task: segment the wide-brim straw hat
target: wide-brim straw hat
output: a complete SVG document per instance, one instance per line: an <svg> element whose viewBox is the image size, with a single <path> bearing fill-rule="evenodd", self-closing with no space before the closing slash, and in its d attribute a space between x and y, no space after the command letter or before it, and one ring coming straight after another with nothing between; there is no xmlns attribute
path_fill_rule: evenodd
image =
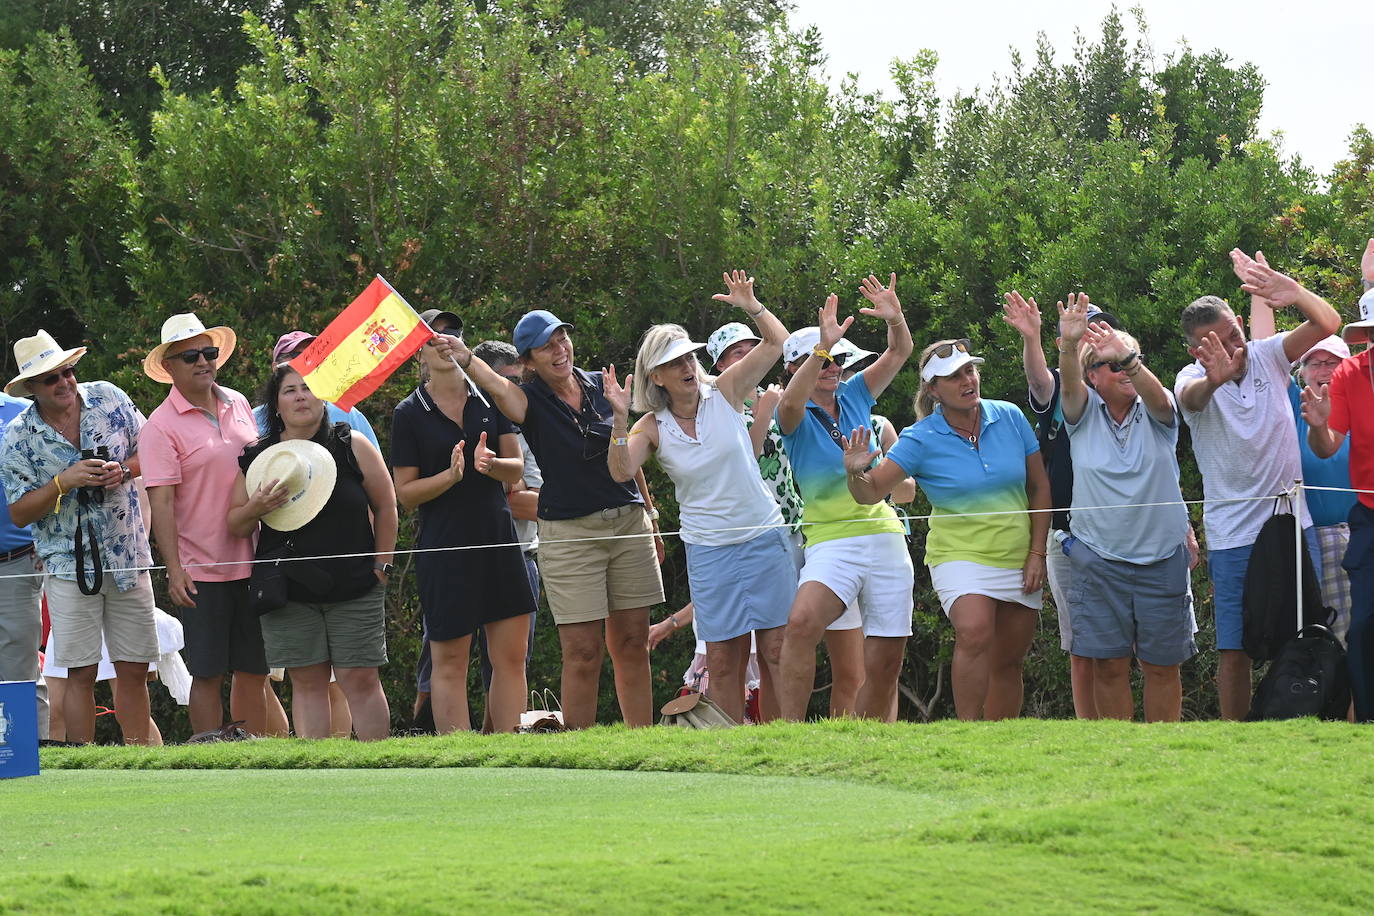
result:
<svg viewBox="0 0 1374 916"><path fill-rule="evenodd" d="M245 475L247 492L251 495L266 481L276 479L287 485L288 503L262 517L262 522L279 531L292 531L303 527L319 513L332 495L337 476L337 464L325 447L311 440L293 439L282 441L263 450L251 463Z"/></svg>
<svg viewBox="0 0 1374 916"><path fill-rule="evenodd" d="M163 364L168 348L173 344L202 335L210 336L212 345L221 349L215 365L221 369L235 350L236 343L236 333L224 325L207 329L194 313L181 313L168 318L162 326L161 341L145 358L143 366L146 375L158 382L171 383L172 379Z"/></svg>
<svg viewBox="0 0 1374 916"><path fill-rule="evenodd" d="M18 340L12 347L19 372L4 388L5 393L14 396L29 396L29 392L21 384L27 380L45 375L56 369L77 362L88 350L84 347L63 349L47 331L41 329L33 336Z"/></svg>

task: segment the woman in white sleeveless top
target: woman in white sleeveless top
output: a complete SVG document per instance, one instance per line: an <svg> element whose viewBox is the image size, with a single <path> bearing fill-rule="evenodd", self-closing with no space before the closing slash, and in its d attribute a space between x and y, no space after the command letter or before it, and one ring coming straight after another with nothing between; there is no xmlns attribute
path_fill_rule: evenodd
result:
<svg viewBox="0 0 1374 916"><path fill-rule="evenodd" d="M687 548L689 582L699 635L706 641L711 697L737 722L743 721L744 680L753 632L756 636L764 691L771 685L796 584L795 568L780 509L761 479L743 415L744 403L780 356L788 330L753 296L753 278L738 270L724 277L729 292L712 297L742 308L760 329L764 341L714 379L706 375L695 354L706 345L692 342L680 325L656 325L645 332L637 357L638 387L630 375L621 388L612 366L606 373L606 396L615 411L608 462L612 478L629 481L652 453L676 486L682 540ZM630 406L645 414L628 429Z"/></svg>

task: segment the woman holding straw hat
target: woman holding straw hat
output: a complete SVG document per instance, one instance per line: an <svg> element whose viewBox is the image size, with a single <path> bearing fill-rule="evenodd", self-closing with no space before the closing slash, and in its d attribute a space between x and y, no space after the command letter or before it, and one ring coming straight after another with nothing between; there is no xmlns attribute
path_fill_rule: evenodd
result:
<svg viewBox="0 0 1374 916"><path fill-rule="evenodd" d="M393 485L380 452L365 437L352 435L347 424L328 424L324 405L288 363L275 367L263 394L270 434L244 451L228 517L230 532L243 538L258 533L257 557L324 557L281 564L286 578L286 603L262 615L262 632L269 665L288 669L293 689L293 716L299 737L324 738L330 735L329 681L332 669L351 709L354 732L361 741L389 737L390 711L377 670L386 661L384 600L399 523Z"/></svg>

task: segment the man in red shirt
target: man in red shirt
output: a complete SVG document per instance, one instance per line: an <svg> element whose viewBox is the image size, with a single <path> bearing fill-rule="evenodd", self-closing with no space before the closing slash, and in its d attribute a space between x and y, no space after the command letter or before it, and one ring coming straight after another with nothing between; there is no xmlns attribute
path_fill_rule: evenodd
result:
<svg viewBox="0 0 1374 916"><path fill-rule="evenodd" d="M1310 387L1303 390L1303 415L1309 426L1308 441L1315 454L1323 459L1337 452L1348 434L1351 444L1349 455L1351 486L1358 491L1374 491L1374 359L1369 348L1342 362L1334 372L1329 384L1314 392ZM1374 721L1374 492L1360 492L1349 517L1350 541L1342 564L1349 574L1351 586L1351 621L1347 636L1348 657L1356 721ZM1342 335L1347 344L1369 343L1374 316L1374 239L1370 239L1361 263L1366 290L1359 301L1360 320L1346 325Z"/></svg>

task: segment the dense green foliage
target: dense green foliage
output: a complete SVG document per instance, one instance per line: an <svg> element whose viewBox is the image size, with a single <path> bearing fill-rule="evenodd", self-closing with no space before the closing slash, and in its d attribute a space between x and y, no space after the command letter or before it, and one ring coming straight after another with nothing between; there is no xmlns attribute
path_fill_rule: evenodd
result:
<svg viewBox="0 0 1374 916"><path fill-rule="evenodd" d="M128 29L128 46L97 57L90 52L136 3L15 4L0 27L0 203L0 329L5 347L40 326L91 347L82 376L114 380L149 411L164 395L137 367L167 314L185 309L238 328L242 343L222 380L250 392L264 376L271 342L284 329L321 327L378 272L419 308L444 304L467 317L468 338L503 337L525 309L543 305L576 324L579 365L629 364L638 335L650 323L674 319L699 336L732 317L709 300L723 268L741 266L759 277L759 293L792 327L808 324L828 290L852 311L861 275L894 271L917 342L969 335L985 350L1015 355L1020 342L999 317L1000 293L1015 286L1046 304L1081 287L1125 319L1167 381L1187 359L1175 322L1180 308L1200 293L1240 296L1225 255L1231 247L1260 248L1350 312L1358 288L1355 258L1374 227L1374 137L1361 128L1326 183L1257 134L1264 82L1256 68L1185 48L1158 61L1113 12L1063 60L1046 44L982 93L941 100L934 91L935 51L892 62L896 98L826 86L817 36L787 29L784 4L767 0L474 3L320 0L314 3L246 3L239 32L208 16L182 38ZM919 576L920 611L904 680L913 716L946 714L948 631ZM1028 710L1045 715L1070 714L1066 667L1049 616L1031 662ZM417 631L413 590L404 584L393 597L389 693L403 722ZM985 365L986 395L1024 400L1020 361L1011 357ZM1209 656L1188 666L1186 715L1214 713ZM415 381L404 371L363 406L385 439L391 408ZM900 425L910 422L915 373L904 373L878 407ZM557 638L545 617L534 683L556 683ZM666 693L687 659L686 646L658 651L655 669ZM680 545L672 544L665 571L675 608L687 599ZM876 348L882 330L862 320L851 337ZM1185 456L1185 493L1200 496L1195 468ZM1208 587L1199 577L1199 618L1209 618Z"/></svg>
<svg viewBox="0 0 1374 916"><path fill-rule="evenodd" d="M1366 908L1374 878L1364 866L1374 828L1360 813L1372 800L1364 765L1374 738L1367 729L1310 721L1157 725L1036 721L881 725L849 721L698 732L675 729L598 728L575 734L402 739L373 744L271 740L210 747L50 749L42 776L0 782L6 879L0 886L0 910L22 912L381 912L450 911L468 904L504 912L632 912L707 909L713 912L964 912L1011 908L1026 912L1357 912Z"/></svg>

